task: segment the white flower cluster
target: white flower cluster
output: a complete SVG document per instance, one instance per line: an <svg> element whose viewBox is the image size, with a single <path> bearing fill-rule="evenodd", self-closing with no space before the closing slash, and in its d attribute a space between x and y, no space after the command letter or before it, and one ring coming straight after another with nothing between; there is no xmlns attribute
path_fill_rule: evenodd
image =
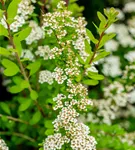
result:
<svg viewBox="0 0 135 150"><path fill-rule="evenodd" d="M128 50L130 46L131 49L135 47L135 39L134 41L135 33L135 17L132 15L133 16L126 20L126 24L121 22L121 23L114 24L107 29L106 33L110 33L115 32L116 34L116 38L117 39L108 41L105 45L105 49L112 52L112 56L107 57L105 60L106 61L101 63L103 63L103 73L107 76L116 77L122 74L120 73L122 72L120 68L121 66L120 60L117 55L117 53L114 57L113 53L114 53L120 49L120 51L122 46L124 49L121 51L126 51L125 50L126 47ZM135 2L130 2L126 3L123 9L124 10L118 10L119 12L118 18L121 20L123 20L126 14L127 13L131 13L135 11ZM124 53L124 58L128 60L130 62L134 62L135 58L135 53L132 49L132 51L128 51L125 55Z"/></svg>
<svg viewBox="0 0 135 150"><path fill-rule="evenodd" d="M128 103L128 95L129 94L125 93L124 88L122 84L116 81L115 82L109 85L108 87L104 88L104 95L105 99L97 101L94 101L99 110L98 111L97 115L103 117L103 122L107 124L111 124L112 120L113 120L119 117L118 114L118 113L122 107L126 107Z"/></svg>
<svg viewBox="0 0 135 150"><path fill-rule="evenodd" d="M82 123L78 123L76 117L79 116L79 112L78 114L75 109L71 106L67 107L63 107L62 110L55 121L53 122L55 130L58 131L59 131L59 129L64 127L66 132L67 137L69 137L70 135L71 147L74 150L76 150L81 149L95 150L96 141L95 140L93 137L88 135L90 132L88 127Z"/></svg>
<svg viewBox="0 0 135 150"><path fill-rule="evenodd" d="M135 62L135 51L131 51L126 54L123 56L130 62Z"/></svg>
<svg viewBox="0 0 135 150"><path fill-rule="evenodd" d="M39 83L44 84L42 83L46 82L51 85L51 83L52 85L54 81L53 80L53 76L51 72L47 70L43 70L45 71L40 71L39 76Z"/></svg>
<svg viewBox="0 0 135 150"><path fill-rule="evenodd" d="M34 10L34 6L32 5L31 4L31 0L23 0L19 3L18 7L17 14L14 19L14 22L10 25L10 29L14 32L17 32L20 26L21 27L22 27L23 23L24 25L29 16L30 15L32 14ZM1 23L6 29L7 27L7 25L5 21L5 16L3 16L3 18L1 19Z"/></svg>
<svg viewBox="0 0 135 150"><path fill-rule="evenodd" d="M69 78L71 76L76 76L80 74L80 69L79 71L77 67L72 67L74 68L66 68L64 69L67 76L68 74Z"/></svg>
<svg viewBox="0 0 135 150"><path fill-rule="evenodd" d="M109 40L105 45L106 46L104 46L107 51L112 51L110 52L114 51L117 51L119 44L118 42L112 39L113 40Z"/></svg>
<svg viewBox="0 0 135 150"><path fill-rule="evenodd" d="M112 56L114 55L110 56L109 55L106 59L105 57L105 60L103 64L103 67L102 72L107 76L115 77L121 75L122 74L122 70L120 68L120 60L118 56Z"/></svg>
<svg viewBox="0 0 135 150"><path fill-rule="evenodd" d="M116 34L116 39L118 40L119 44L123 46L124 47L129 47L127 46L134 47L135 45L134 40L129 33L130 32L127 26L121 23L122 24L114 24L109 28L107 29L106 33L110 33L115 32Z"/></svg>
<svg viewBox="0 0 135 150"><path fill-rule="evenodd" d="M135 135L135 132L130 132L132 133L128 133L123 136L125 137L120 137L120 138L123 143L126 142L130 145L133 145L131 146L135 145L134 141L135 143L135 137L134 139Z"/></svg>
<svg viewBox="0 0 135 150"><path fill-rule="evenodd" d="M58 131L59 131L59 129L64 127L64 128L70 124L72 123L76 123L77 121L77 116L79 116L79 112L78 114L75 109L73 107L69 106L67 107L63 107L60 112L56 119L55 119L53 123L54 125L55 130Z"/></svg>
<svg viewBox="0 0 135 150"><path fill-rule="evenodd" d="M93 150L97 149L95 147L96 143L95 139L91 136L88 136L89 132L89 128L85 125L81 123L76 123L73 127L69 127L69 131L74 133L72 133L74 136L72 141L71 139L71 146L73 150L80 150L78 149L83 150Z"/></svg>
<svg viewBox="0 0 135 150"><path fill-rule="evenodd" d="M88 55L85 51L85 40L90 41L87 36L85 27L86 23L83 18L76 19L70 16L72 13L63 8L66 2L62 1L58 5L58 10L53 13L48 13L44 15L43 27L45 31L45 34L53 36L56 38L56 45L60 45L58 47L54 47L55 49L51 49L47 51L43 49L36 52L36 54L44 58L51 59L49 54L54 54L53 59L57 59L56 67L52 73L53 77L58 84L62 84L66 86L64 93L59 93L53 100L55 103L54 109L59 111L57 118L53 121L54 129L56 133L51 137L54 141L50 140L50 143L49 140L50 136L45 140L44 145L44 150L48 149L51 150L51 149L55 150L60 148L63 144L63 140L61 140L61 137L66 136L70 145L73 150L95 150L96 141L93 137L89 135L90 132L88 127L82 123L79 123L78 116L79 118L79 111L83 111L87 110L88 106L92 105L91 99L88 98L88 89L82 84L75 81L74 79L81 74L82 66L78 58L78 54L85 61ZM53 139L57 133L61 132L61 129L65 131L63 136L61 135L59 139L57 138ZM67 143L67 141L64 142Z"/></svg>
<svg viewBox="0 0 135 150"><path fill-rule="evenodd" d="M58 108L62 108L63 107L63 103L62 100L67 98L66 97L66 96L62 94L58 94L57 97L54 97L53 100L54 101L56 102L56 106L52 109L57 110Z"/></svg>
<svg viewBox="0 0 135 150"><path fill-rule="evenodd" d="M50 56L50 51L51 53L50 49L51 48L47 45L43 46L39 46L37 51L35 53L36 55L40 55L39 56L44 58L44 60L48 60Z"/></svg>
<svg viewBox="0 0 135 150"><path fill-rule="evenodd" d="M36 55L40 55L39 56L44 58L44 60L53 59L55 59L55 56L58 56L62 54L63 49L62 48L60 49L57 47L56 46L51 49L49 49L51 48L47 45L43 46L39 46L37 52L36 50Z"/></svg>
<svg viewBox="0 0 135 150"><path fill-rule="evenodd" d="M85 51L85 46L84 41L87 40L88 40L89 43L89 39L87 35L86 34L86 29L84 28L86 25L86 21L85 23L84 18L80 18L76 19L75 18L70 16L71 14L71 12L66 10L63 10L63 12L59 11L54 12L53 15L50 13L48 13L44 15L44 19L43 28L45 29L45 33L49 35L50 35L54 34L57 38L59 45L61 45L60 48L59 48L55 50L52 49L52 51L56 51L56 54L54 55L61 55L63 50L61 47L61 46L65 45L66 42L68 46L72 44L73 48L79 51L80 56L85 60L86 59L88 55ZM69 38L67 33L70 32L71 29L74 29L75 34L72 36L72 40L67 40L65 37ZM60 4L59 8L63 7L64 6ZM65 18L68 18L69 22L66 21ZM64 41L62 40L63 38L64 40ZM57 32L57 36L56 34Z"/></svg>
<svg viewBox="0 0 135 150"><path fill-rule="evenodd" d="M63 148L61 147L65 144L63 143L69 143L69 139L65 136L63 136L59 133L56 133L56 134L48 136L46 139L45 143L44 144L44 150L54 150L59 149L59 150Z"/></svg>
<svg viewBox="0 0 135 150"><path fill-rule="evenodd" d="M123 12L132 13L130 12L135 12L135 2L129 2L127 3L126 3L123 10L125 11Z"/></svg>
<svg viewBox="0 0 135 150"><path fill-rule="evenodd" d="M93 105L98 108L98 110L97 114L92 113L88 114L88 118L84 121L88 122L91 121L91 122L96 123L100 121L100 119L99 118L96 122L94 118L96 117L96 115L103 118L103 122L110 125L114 119L116 119L120 117L124 117L135 116L135 106L134 108L135 100L135 81L134 83L135 76L134 71L135 73L135 67L134 63L125 67L125 69L122 73L123 76L122 77L120 81L115 81L108 86L103 89L104 93L104 99L94 100L93 101L94 104ZM120 82L121 80L121 84ZM123 109L124 107L124 111Z"/></svg>
<svg viewBox="0 0 135 150"><path fill-rule="evenodd" d="M44 38L44 32L42 28L38 26L38 25L35 21L31 21L30 20L29 25L32 29L31 33L29 35L26 39L26 44L30 45L31 44L36 41L41 39Z"/></svg>
<svg viewBox="0 0 135 150"><path fill-rule="evenodd" d="M64 72L63 69L62 69L58 67L57 66L54 70L53 74L53 78L59 83L57 84L63 84L63 83L67 78L67 77Z"/></svg>
<svg viewBox="0 0 135 150"><path fill-rule="evenodd" d="M74 96L77 96L78 95L82 97L86 97L88 94L88 89L80 83L75 84L74 85L70 79L69 79L67 83L67 84L69 88L68 87L67 91ZM72 98L72 97L71 96L71 98Z"/></svg>
<svg viewBox="0 0 135 150"><path fill-rule="evenodd" d="M21 56L21 58L31 60L29 61L34 61L35 60L34 55L31 50L27 49L23 49Z"/></svg>
<svg viewBox="0 0 135 150"><path fill-rule="evenodd" d="M64 72L63 69L62 69L58 67L57 66L54 70L54 72L51 72L47 70L41 71L40 72L39 79L39 83L43 83L46 82L50 84L54 83L53 82L53 80L57 81L59 85L60 84L64 84L63 83L67 78L67 77Z"/></svg>
<svg viewBox="0 0 135 150"><path fill-rule="evenodd" d="M0 150L9 150L9 149L6 144L4 140L2 139L0 139Z"/></svg>

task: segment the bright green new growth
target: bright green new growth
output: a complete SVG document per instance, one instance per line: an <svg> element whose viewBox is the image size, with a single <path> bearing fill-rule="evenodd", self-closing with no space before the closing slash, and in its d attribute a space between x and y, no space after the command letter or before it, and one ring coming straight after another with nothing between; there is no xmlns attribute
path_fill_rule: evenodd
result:
<svg viewBox="0 0 135 150"><path fill-rule="evenodd" d="M95 62L97 62L105 57L111 53L102 48L106 42L114 37L116 35L114 33L110 34L105 34L105 32L113 22L117 21L116 17L118 13L115 9L111 8L108 12L106 9L102 15L99 11L97 14L100 21L99 27L94 24L96 28L99 35L99 38L94 37L94 36L90 30L84 28L86 32L87 39L83 39L84 42L85 52L87 54L86 59L83 59L76 47L70 51L67 51L68 47L68 43L66 46L62 43L58 42L59 38L58 39L59 33L55 32L56 31L54 28L52 36L45 34L45 39L40 39L30 45L26 44L26 38L30 35L32 31L32 27L27 24L24 25L23 28L16 32L15 33L11 31L10 27L13 22L15 17L17 13L18 5L20 2L20 0L14 0L9 4L8 8L5 8L3 0L2 2L4 7L0 12L0 17L5 16L6 22L6 27L0 24L0 36L4 36L8 38L9 43L12 48L0 47L0 54L2 59L1 63L4 68L3 74L11 79L11 82L8 87L10 92L18 95L13 98L13 106L10 105L10 103L0 102L0 106L2 110L0 115L4 124L8 124L8 119L14 122L6 128L10 131L18 126L19 126L19 132L23 133L28 133L28 136L23 135L22 138L29 142L37 147L38 143L43 141L44 137L52 135L57 133L54 127L52 122L56 119L57 115L61 108L54 113L53 107L55 107L57 102L52 99L61 92L63 94L68 95L66 82L64 80L63 84L59 84L55 79L52 84L44 83L41 85L39 85L38 81L40 73L43 69L50 70L49 75L52 75L51 72L54 71L54 68L63 66L66 67L65 61L70 52L73 56L73 57L77 58L80 66L77 69L81 72L77 75L68 77L68 78L73 79L73 85L87 85L94 86L98 84L99 80L103 80L104 76L98 73L94 65ZM98 147L105 148L108 141L105 143L106 137L102 134L100 138L97 133L99 128L105 132L110 133L114 130L116 131L115 136L118 134L123 134L123 130L116 126L111 128L106 126L95 126L90 123L91 132L93 136L97 135L96 136ZM47 46L48 44L50 48L49 53L55 46L63 50L62 55L55 55L56 58L47 60L42 58L42 53L38 56L35 54L39 47L42 48L42 46ZM35 59L31 62L28 58L22 58L23 50L24 47L31 48L33 49L33 54ZM60 133L62 136L66 136L67 143L61 149L71 149L71 143L73 140L67 135L65 130L61 127ZM72 36L77 34L76 28L72 27L69 31L65 26L63 27L67 32L68 36L63 40L72 41ZM74 110L82 114L81 108L79 111L79 106L73 106ZM57 9L63 14L67 8L63 6L64 7ZM44 32L51 32L49 28L44 28ZM67 18L66 23L72 24L71 20ZM12 143L18 140L17 138L12 138ZM117 138L113 140L118 143L121 141ZM13 118L14 112L19 118ZM94 45L94 50L90 44L91 41ZM45 147L45 141L40 145ZM67 98L65 101L70 102L72 101ZM17 144L23 142L19 139ZM103 146L102 138L105 144ZM86 110L90 108L86 106ZM67 134L72 135L71 132ZM109 139L112 138L108 135ZM17 121L19 125L15 123ZM53 13L50 14L53 16ZM43 5L39 3L39 5ZM76 38L74 41L78 39Z"/></svg>

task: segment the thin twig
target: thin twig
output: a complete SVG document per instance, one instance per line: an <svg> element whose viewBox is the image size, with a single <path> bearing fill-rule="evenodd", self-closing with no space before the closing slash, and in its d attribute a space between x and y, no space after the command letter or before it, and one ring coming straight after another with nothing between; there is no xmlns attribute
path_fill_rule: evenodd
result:
<svg viewBox="0 0 135 150"><path fill-rule="evenodd" d="M0 132L0 135L8 135L17 136L25 139L30 141L31 142L36 142L36 140L28 136L21 133L13 132Z"/></svg>
<svg viewBox="0 0 135 150"><path fill-rule="evenodd" d="M93 60L94 59L99 46L102 39L105 33L105 31L103 31L100 36L99 39L98 43L95 45L95 48L92 56L90 60L89 64L91 64ZM106 29L108 25L108 22L105 26Z"/></svg>
<svg viewBox="0 0 135 150"><path fill-rule="evenodd" d="M66 4L67 7L69 3L69 0L65 0Z"/></svg>
<svg viewBox="0 0 135 150"><path fill-rule="evenodd" d="M6 116L8 119L13 121L23 123L29 125L30 125L29 122L16 118L15 118L11 116ZM3 117L5 115L0 114L0 117Z"/></svg>
<svg viewBox="0 0 135 150"><path fill-rule="evenodd" d="M23 76L25 80L29 82L29 78L27 76L24 68L23 65L20 60L19 56L17 52L15 52L15 55L17 60L20 67L21 73ZM13 38L11 34L10 27L9 23L6 21L6 23L8 28L9 40L13 48L16 49L16 47L14 43ZM45 115L43 110L38 103L37 99L36 101L35 99L35 103L38 109L41 113L43 117L46 117L46 115ZM5 1L1 0L2 2L2 6L5 11L5 14L6 20L8 19L7 12L5 8L4 2ZM30 83L28 88L31 93L32 91L32 89Z"/></svg>

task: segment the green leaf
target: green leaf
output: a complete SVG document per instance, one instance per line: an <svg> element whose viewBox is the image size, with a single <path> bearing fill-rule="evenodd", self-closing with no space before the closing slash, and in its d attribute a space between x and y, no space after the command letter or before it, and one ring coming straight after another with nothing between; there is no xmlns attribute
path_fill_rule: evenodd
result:
<svg viewBox="0 0 135 150"><path fill-rule="evenodd" d="M105 57L111 53L109 52L104 51L100 53L94 58L93 62L100 60L100 59Z"/></svg>
<svg viewBox="0 0 135 150"><path fill-rule="evenodd" d="M86 29L86 32L91 41L95 44L99 43L98 42L98 41L94 36L90 30Z"/></svg>
<svg viewBox="0 0 135 150"><path fill-rule="evenodd" d="M93 22L92 22L95 27L97 30L98 32L99 29L97 25Z"/></svg>
<svg viewBox="0 0 135 150"><path fill-rule="evenodd" d="M88 56L85 62L85 66L89 64L92 56L91 54L90 56Z"/></svg>
<svg viewBox="0 0 135 150"><path fill-rule="evenodd" d="M38 4L41 6L44 6L44 3L39 1L38 0Z"/></svg>
<svg viewBox="0 0 135 150"><path fill-rule="evenodd" d="M8 37L8 32L6 28L5 30L5 28L1 23L0 26L0 36L4 36Z"/></svg>
<svg viewBox="0 0 135 150"><path fill-rule="evenodd" d="M27 66L28 67L26 68L30 70L30 76L36 73L39 69L41 65L42 64L38 61L36 61L32 63Z"/></svg>
<svg viewBox="0 0 135 150"><path fill-rule="evenodd" d="M2 118L2 121L6 122L7 123L8 123L8 119L7 116L3 115L2 114L1 120Z"/></svg>
<svg viewBox="0 0 135 150"><path fill-rule="evenodd" d="M30 96L32 100L36 100L38 97L38 93L35 91L33 90L30 92Z"/></svg>
<svg viewBox="0 0 135 150"><path fill-rule="evenodd" d="M94 80L86 79L82 81L83 83L84 84L93 86L98 84L100 82L96 80Z"/></svg>
<svg viewBox="0 0 135 150"><path fill-rule="evenodd" d="M18 93L24 90L24 89L29 87L29 82L25 80L23 80L20 76L16 76L12 78L13 82L17 85L15 85L11 87L10 87L9 91L12 93Z"/></svg>
<svg viewBox="0 0 135 150"><path fill-rule="evenodd" d="M17 52L17 50L12 48L7 49L12 52Z"/></svg>
<svg viewBox="0 0 135 150"><path fill-rule="evenodd" d="M54 134L54 129L48 129L45 131L45 135L48 135L46 136Z"/></svg>
<svg viewBox="0 0 135 150"><path fill-rule="evenodd" d="M39 122L41 117L41 113L38 111L36 112L35 112L31 120L30 119L30 124L33 125Z"/></svg>
<svg viewBox="0 0 135 150"><path fill-rule="evenodd" d="M87 40L85 40L85 49L86 53L90 54L91 55L92 54L91 47Z"/></svg>
<svg viewBox="0 0 135 150"><path fill-rule="evenodd" d="M28 27L24 29L18 33L17 33L19 41L22 41L26 39L31 32L32 28L30 27Z"/></svg>
<svg viewBox="0 0 135 150"><path fill-rule="evenodd" d="M83 60L79 54L77 54L78 59L81 64L85 64L84 60Z"/></svg>
<svg viewBox="0 0 135 150"><path fill-rule="evenodd" d="M30 85L29 86L29 81L23 80L20 85L22 89L28 88Z"/></svg>
<svg viewBox="0 0 135 150"><path fill-rule="evenodd" d="M19 111L23 111L27 110L30 106L32 102L31 99L26 99L19 107Z"/></svg>
<svg viewBox="0 0 135 150"><path fill-rule="evenodd" d="M13 82L17 85L21 85L19 84L24 80L19 76L15 76L12 78Z"/></svg>
<svg viewBox="0 0 135 150"><path fill-rule="evenodd" d="M105 24L106 24L106 19L104 15L100 12L98 11L97 13L99 20Z"/></svg>
<svg viewBox="0 0 135 150"><path fill-rule="evenodd" d="M13 62L7 59L3 59L2 61L2 65L6 68L4 71L4 75L9 76L13 76L17 74L20 70L18 66Z"/></svg>
<svg viewBox="0 0 135 150"><path fill-rule="evenodd" d="M105 34L101 40L101 42L99 44L98 50L99 49L103 46L104 46L105 43L109 40L116 36L116 34L114 33L108 33L110 34Z"/></svg>
<svg viewBox="0 0 135 150"><path fill-rule="evenodd" d="M7 14L8 20L7 20L10 25L14 20L15 15L16 16L18 8L18 4L22 1L20 0L12 0L12 1L9 5L7 10Z"/></svg>
<svg viewBox="0 0 135 150"><path fill-rule="evenodd" d="M9 88L9 92L15 94L21 92L23 90L19 85L15 85Z"/></svg>
<svg viewBox="0 0 135 150"><path fill-rule="evenodd" d="M2 47L0 47L0 55L7 56L9 56L11 53L6 49Z"/></svg>
<svg viewBox="0 0 135 150"><path fill-rule="evenodd" d="M8 107L7 103L1 102L0 105L1 109L6 113L9 115L11 115L11 112L9 106Z"/></svg>
<svg viewBox="0 0 135 150"><path fill-rule="evenodd" d="M107 16L105 17L109 17L109 11L106 9L104 9L104 14Z"/></svg>
<svg viewBox="0 0 135 150"><path fill-rule="evenodd" d="M80 82L82 78L82 75L80 74L77 76L76 76L75 80L78 82Z"/></svg>
<svg viewBox="0 0 135 150"><path fill-rule="evenodd" d="M0 9L0 19L3 17L4 11L5 10Z"/></svg>
<svg viewBox="0 0 135 150"><path fill-rule="evenodd" d="M45 127L47 128L51 128L49 129L53 128L52 120L46 120L45 123Z"/></svg>
<svg viewBox="0 0 135 150"><path fill-rule="evenodd" d="M20 42L18 37L13 37L13 39L17 52L19 56L21 56L22 50L21 42Z"/></svg>
<svg viewBox="0 0 135 150"><path fill-rule="evenodd" d="M88 73L88 77L92 78L90 79L99 80L103 80L104 78L104 76L94 72L89 71Z"/></svg>

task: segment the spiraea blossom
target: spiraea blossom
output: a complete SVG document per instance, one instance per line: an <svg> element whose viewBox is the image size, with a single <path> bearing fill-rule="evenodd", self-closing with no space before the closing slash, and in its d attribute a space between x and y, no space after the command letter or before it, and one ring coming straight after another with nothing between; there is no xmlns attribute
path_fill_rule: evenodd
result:
<svg viewBox="0 0 135 150"><path fill-rule="evenodd" d="M39 83L41 83L41 84L45 82L47 82L49 84L53 84L53 76L51 72L47 70L43 70L45 71L40 71L39 78Z"/></svg>
<svg viewBox="0 0 135 150"><path fill-rule="evenodd" d="M123 56L130 62L135 62L135 51L131 51L126 54Z"/></svg>
<svg viewBox="0 0 135 150"><path fill-rule="evenodd" d="M112 56L114 55L110 56L106 58L105 59L103 66L102 72L107 76L115 77L121 75L122 73L122 71L120 67L121 63L120 65L120 60L118 56Z"/></svg>
<svg viewBox="0 0 135 150"><path fill-rule="evenodd" d="M9 150L9 149L6 144L4 140L2 139L0 139L0 150Z"/></svg>
<svg viewBox="0 0 135 150"><path fill-rule="evenodd" d="M32 1L33 3L36 1L27 0L23 0L19 3L18 7L17 14L14 19L14 22L10 25L10 29L14 32L17 32L19 28L20 27L21 27L25 24L28 19L29 15L30 15L32 14L34 10L34 6L32 5ZM7 25L5 20L6 20L5 16L3 16L3 18L1 19L1 23L6 29L7 27Z"/></svg>
<svg viewBox="0 0 135 150"><path fill-rule="evenodd" d="M56 118L53 122L54 130L54 134L47 137L43 143L44 150L55 150L63 148L67 146L74 150L96 150L96 142L95 138L90 135L89 127L79 121L80 113L88 111L88 110L93 104L92 100L88 96L88 86L85 85L88 79L93 85L99 82L96 80L91 80L88 76L89 69L93 72L98 74L98 72L94 65L98 62L97 61L93 62L93 61L99 53L94 54L91 50L90 45L90 39L97 47L101 43L96 38L93 42L94 37L91 32L85 27L87 23L83 17L75 18L71 16L71 12L67 10L65 1L60 1L55 12L43 14L43 23L42 28L45 33L45 38L44 45L38 47L35 53L42 58L45 63L53 60L54 63L52 68L45 70L40 71L39 76L39 83L57 84L59 91L53 99L53 109L57 111L58 114ZM115 21L118 13L112 8L110 12L115 17L111 20ZM106 23L104 30L107 29L106 25L111 26Z"/></svg>
<svg viewBox="0 0 135 150"><path fill-rule="evenodd" d="M52 42L51 47L47 44L43 46L39 46L36 52L36 55L40 56L46 61L53 59L57 60L56 66L53 71L45 70L41 71L39 75L39 82L42 83L48 82L46 83L52 84L55 80L59 85L66 84L66 89L64 93L60 93L53 98L55 105L52 109L59 111L57 118L53 122L55 134L47 137L44 142L44 150L54 150L61 149L66 143L70 143L71 148L74 150L84 150L82 149L91 150L95 150L96 141L95 141L94 137L90 136L90 132L88 127L82 123L79 123L78 119L79 115L79 111L86 111L88 107L92 105L92 101L88 97L88 91L86 87L82 84L75 81L75 79L81 72L82 65L78 58L79 54L84 61L87 59L88 55L85 49L85 45L84 41L87 40L89 44L90 41L86 33L86 28L85 30L86 23L84 18L80 18L76 19L71 16L71 12L63 8L65 7L65 2L61 1L58 5L58 9L52 13L46 13L43 17L43 26L42 28L45 32L45 36L47 40L50 36L54 38L54 45ZM59 132L64 129L63 133Z"/></svg>
<svg viewBox="0 0 135 150"><path fill-rule="evenodd" d="M31 21L30 20L29 25L32 29L31 33L29 35L26 39L26 43L29 45L36 41L41 39L44 38L44 33L41 27L39 27L37 23L35 21Z"/></svg>
<svg viewBox="0 0 135 150"><path fill-rule="evenodd" d="M126 118L130 116L135 116L135 110L134 106L135 102L135 83L134 78L135 80L135 73L134 75L135 69L135 65L134 63L130 63L130 64L126 66L124 70L122 72L122 76L120 80L119 79L119 78L113 82L109 85L105 87L104 87L103 91L104 95L104 99L94 100L93 99L93 104L98 110L96 115L93 113L88 113L88 116L85 121L87 122L91 122L96 123L100 121L101 123L101 118L96 118L98 117L102 117L102 121L103 123L111 125L113 121L114 120L118 118L122 117ZM126 124L122 124L122 126L124 126L125 128Z"/></svg>
<svg viewBox="0 0 135 150"><path fill-rule="evenodd" d="M132 13L130 12L135 12L135 8L134 10L135 6L135 2L131 1L133 2L130 2L126 3L123 10L125 11L123 12Z"/></svg>

